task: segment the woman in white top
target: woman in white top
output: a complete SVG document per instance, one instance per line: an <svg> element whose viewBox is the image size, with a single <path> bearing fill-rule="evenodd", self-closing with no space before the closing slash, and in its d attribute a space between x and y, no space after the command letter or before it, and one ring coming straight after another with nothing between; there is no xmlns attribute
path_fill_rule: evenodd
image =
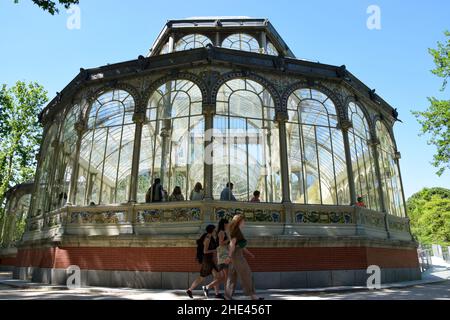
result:
<svg viewBox="0 0 450 320"><path fill-rule="evenodd" d="M204 191L201 183L199 181L195 186L191 193L190 198L191 201L200 201L204 199Z"/></svg>

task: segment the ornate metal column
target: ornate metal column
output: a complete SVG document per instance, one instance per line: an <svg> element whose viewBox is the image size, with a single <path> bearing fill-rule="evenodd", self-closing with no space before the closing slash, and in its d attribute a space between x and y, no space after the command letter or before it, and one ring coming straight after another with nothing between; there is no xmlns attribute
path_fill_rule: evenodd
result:
<svg viewBox="0 0 450 320"><path fill-rule="evenodd" d="M260 49L261 53L266 54L267 52L267 37L265 32L263 30L260 35Z"/></svg>
<svg viewBox="0 0 450 320"><path fill-rule="evenodd" d="M282 203L291 203L290 195L289 174L288 151L287 145L286 126L286 122L288 119L288 114L283 111L278 111L276 114L276 120L278 124L279 134L280 156L281 173L282 191Z"/></svg>
<svg viewBox="0 0 450 320"><path fill-rule="evenodd" d="M349 184L349 186L351 205L355 205L356 203L356 190L354 177L352 165L352 159L350 149L349 139L348 132L349 129L352 128L352 124L349 120L345 120L340 122L340 124L343 136L344 147L345 151L346 165Z"/></svg>
<svg viewBox="0 0 450 320"><path fill-rule="evenodd" d="M83 135L87 129L86 122L80 121L75 124L75 130L77 134L77 140L74 159L72 168L73 168L72 172L73 172L71 179L70 187L67 205L71 205L75 204L77 190L77 186L79 170L79 158L82 140Z"/></svg>
<svg viewBox="0 0 450 320"><path fill-rule="evenodd" d="M145 114L141 112L133 114L133 120L135 124L135 133L133 155L132 159L131 176L129 192L129 203L137 203L137 195L139 172L139 167L141 144L141 140L143 127L145 120Z"/></svg>
<svg viewBox="0 0 450 320"><path fill-rule="evenodd" d="M205 122L205 130L204 153L204 180L205 200L213 200L213 140L213 127L215 111L215 104L203 104L203 111Z"/></svg>

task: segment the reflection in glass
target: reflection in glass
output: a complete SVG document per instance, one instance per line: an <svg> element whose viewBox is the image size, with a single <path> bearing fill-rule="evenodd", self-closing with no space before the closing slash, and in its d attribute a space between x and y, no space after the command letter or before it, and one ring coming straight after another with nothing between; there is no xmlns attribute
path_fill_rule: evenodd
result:
<svg viewBox="0 0 450 320"><path fill-rule="evenodd" d="M288 146L288 157L291 192L291 201L295 203L314 204L350 204L350 200L345 158L345 153L342 133L337 127L337 113L333 102L322 92L312 89L301 89L294 92L290 97L288 103L289 120L286 126Z"/></svg>
<svg viewBox="0 0 450 320"><path fill-rule="evenodd" d="M234 185L233 193L238 201L250 201L253 193L256 189L261 192L261 202L281 202L280 156L278 129L274 120L275 113L273 99L267 90L261 85L254 81L241 79L235 79L227 82L220 89L217 96L216 114L214 118L213 165L213 197L219 200L221 191L230 180Z"/></svg>

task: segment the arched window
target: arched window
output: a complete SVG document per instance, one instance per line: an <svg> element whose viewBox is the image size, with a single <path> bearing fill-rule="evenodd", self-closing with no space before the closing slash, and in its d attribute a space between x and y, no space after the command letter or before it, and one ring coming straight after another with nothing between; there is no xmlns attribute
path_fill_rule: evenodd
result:
<svg viewBox="0 0 450 320"><path fill-rule="evenodd" d="M182 38L176 43L175 47L175 51L182 51L199 48L206 47L207 45L212 43L210 39L207 37L203 35L199 34L190 34L192 35L187 35Z"/></svg>
<svg viewBox="0 0 450 320"><path fill-rule="evenodd" d="M68 199L69 189L73 171L73 165L76 149L78 135L75 129L75 125L79 119L80 111L80 107L77 104L70 109L65 118L60 136L60 140L56 162L55 177L52 190L52 198L51 209L59 208L64 206Z"/></svg>
<svg viewBox="0 0 450 320"><path fill-rule="evenodd" d="M404 206L402 193L398 168L395 158L395 148L390 135L385 125L379 121L376 124L376 133L380 143L378 147L380 172L385 206L388 213L401 217L405 216Z"/></svg>
<svg viewBox="0 0 450 320"><path fill-rule="evenodd" d="M288 103L289 120L286 127L288 144L288 156L291 192L291 199L293 203L338 205L345 204L350 204L348 181L342 132L338 128L338 119L335 106L328 96L317 90L311 89L299 89L290 96Z"/></svg>
<svg viewBox="0 0 450 320"><path fill-rule="evenodd" d="M138 186L138 202L144 202L146 192L156 178L160 178L163 186L170 194L176 185L180 187L186 200L197 182L204 182L203 168L204 128L204 119L202 113L202 93L198 86L191 81L183 80L174 80L166 83L153 93L148 103L146 114L146 120L143 129L141 144Z"/></svg>
<svg viewBox="0 0 450 320"><path fill-rule="evenodd" d="M227 37L222 43L222 47L224 48L228 48L237 50L253 52L258 53L260 53L260 46L257 40L253 37L247 34L237 33L239 34L234 34Z"/></svg>
<svg viewBox="0 0 450 320"><path fill-rule="evenodd" d="M351 102L348 106L348 112L349 118L352 123L352 127L349 131L349 142L352 164L354 178L357 195L363 197L364 201L368 208L375 210L380 210L379 201L377 194L377 190L378 184L375 171L375 165L372 150L369 144L371 140L369 126L365 116L362 110L358 104Z"/></svg>
<svg viewBox="0 0 450 320"><path fill-rule="evenodd" d="M270 55L277 56L279 55L278 51L275 47L271 42L268 42L267 45L267 54Z"/></svg>
<svg viewBox="0 0 450 320"><path fill-rule="evenodd" d="M128 197L135 130L135 125L132 120L134 109L134 101L130 94L122 90L111 90L99 96L91 107L88 117L88 129L82 139L79 162L79 171L77 183L77 194L76 201L77 205L88 204L104 204L123 203L127 201Z"/></svg>
<svg viewBox="0 0 450 320"><path fill-rule="evenodd" d="M58 138L58 127L57 123L53 123L45 134L44 141L40 153L41 158L37 176L38 176L38 180L36 181L37 187L35 194L33 209L33 216L38 216L49 211L50 207L48 203L51 194L50 189L51 175L52 177L53 167L52 163L55 150L54 145Z"/></svg>
<svg viewBox="0 0 450 320"><path fill-rule="evenodd" d="M242 79L235 79L227 82L219 89L217 97L216 112L214 119L213 168L213 195L215 199L220 199L220 193L228 181L234 184L233 192L238 201L249 201L252 197L253 192L257 190L261 192L261 202L281 202L281 194L279 134L274 120L275 112L273 100L269 92L261 85L255 81Z"/></svg>

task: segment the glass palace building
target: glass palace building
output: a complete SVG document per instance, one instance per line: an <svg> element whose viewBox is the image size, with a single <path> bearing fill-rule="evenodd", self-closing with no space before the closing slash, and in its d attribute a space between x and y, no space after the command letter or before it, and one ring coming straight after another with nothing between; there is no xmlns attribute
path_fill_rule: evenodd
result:
<svg viewBox="0 0 450 320"><path fill-rule="evenodd" d="M245 232L256 258L250 261L257 288L292 288L366 284L368 266L377 265L382 269L382 282L420 279L416 242L412 237L406 212L399 163L400 156L392 131L398 115L389 104L342 66L334 66L297 59L268 20L243 17L209 17L168 21L147 55L134 60L83 70L48 104L39 117L45 129L34 183L15 187L8 192L7 214L0 223L1 240L0 263L3 269L13 270L15 278L65 285L68 266L80 266L83 285L122 286L141 288L187 288L200 269L195 260L196 240L207 225L239 213L244 214L247 221ZM176 186L180 187L186 201L146 203L146 192L157 177L170 195ZM220 201L221 192L228 182L233 182L236 201ZM204 199L191 201L190 194L199 181L204 187ZM257 189L261 194L259 203L250 201ZM17 231L21 222L24 232Z"/></svg>

